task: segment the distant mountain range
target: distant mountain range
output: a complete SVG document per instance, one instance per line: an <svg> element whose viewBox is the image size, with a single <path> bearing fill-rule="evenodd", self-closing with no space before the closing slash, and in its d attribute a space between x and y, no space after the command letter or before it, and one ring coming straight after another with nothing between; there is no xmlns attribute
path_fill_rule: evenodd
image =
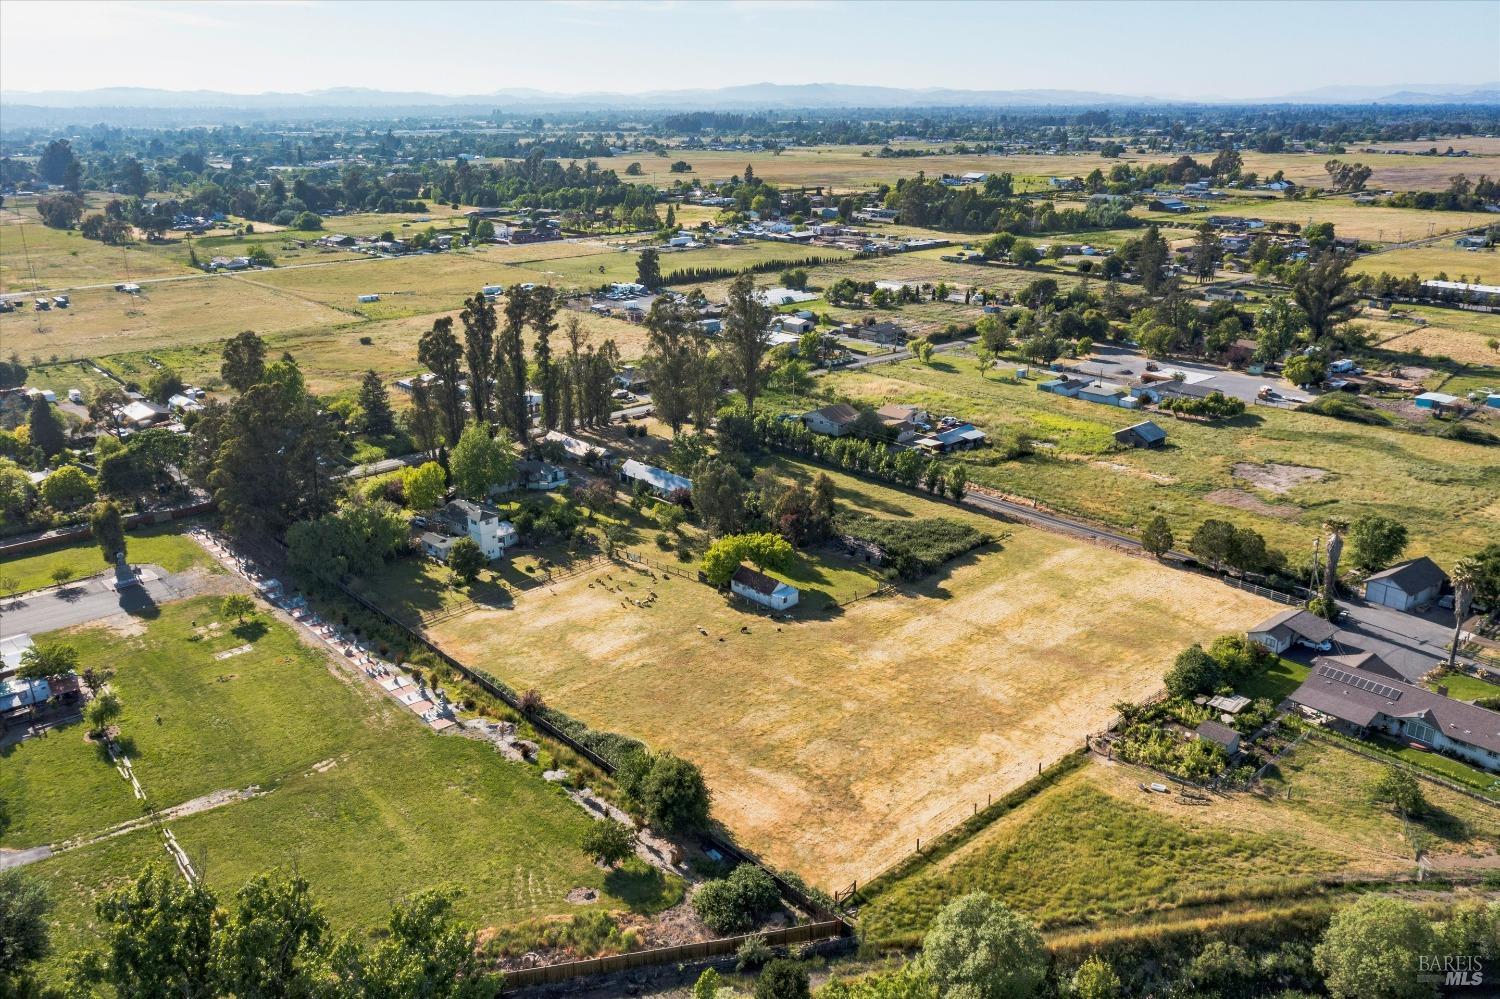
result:
<svg viewBox="0 0 1500 999"><path fill-rule="evenodd" d="M633 93L560 93L521 88L476 95L450 95L357 88L336 88L297 93L237 94L206 90L181 91L124 87L74 91L43 91L0 93L0 105L52 109L113 109L281 111L323 111L448 109L477 111L678 109L751 110L790 109L964 107L1105 107L1200 104L1500 104L1500 82L1477 85L1404 84L1385 86L1331 86L1264 99L1214 97L1178 98L1053 89L999 90L920 89L824 83L792 84L763 83L711 89L690 89Z"/></svg>

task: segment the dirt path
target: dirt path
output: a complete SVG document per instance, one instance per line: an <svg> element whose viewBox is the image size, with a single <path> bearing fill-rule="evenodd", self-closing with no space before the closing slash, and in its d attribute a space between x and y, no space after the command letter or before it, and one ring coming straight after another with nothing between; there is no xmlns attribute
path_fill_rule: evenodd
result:
<svg viewBox="0 0 1500 999"><path fill-rule="evenodd" d="M48 858L54 853L51 847L44 846L21 850L14 850L6 848L0 848L0 871L16 868Z"/></svg>
<svg viewBox="0 0 1500 999"><path fill-rule="evenodd" d="M255 786L241 790L220 790L156 812L153 816L145 816L118 824L103 831L56 844L47 849L49 855L88 846L164 822L196 814L260 796L266 792Z"/></svg>

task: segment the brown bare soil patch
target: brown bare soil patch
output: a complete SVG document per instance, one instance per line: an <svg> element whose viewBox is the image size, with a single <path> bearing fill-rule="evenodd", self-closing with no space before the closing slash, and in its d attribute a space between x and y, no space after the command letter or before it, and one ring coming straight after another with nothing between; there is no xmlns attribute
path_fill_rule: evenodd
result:
<svg viewBox="0 0 1500 999"><path fill-rule="evenodd" d="M1212 491L1204 496L1207 501L1223 506L1231 507L1265 516L1291 520L1297 517L1301 510L1294 505L1287 503L1271 503L1241 489L1226 488Z"/></svg>
<svg viewBox="0 0 1500 999"><path fill-rule="evenodd" d="M1257 464L1249 462L1239 462L1232 467L1234 477L1264 491L1283 495L1301 484L1319 481L1328 476L1326 470L1316 468L1272 462Z"/></svg>

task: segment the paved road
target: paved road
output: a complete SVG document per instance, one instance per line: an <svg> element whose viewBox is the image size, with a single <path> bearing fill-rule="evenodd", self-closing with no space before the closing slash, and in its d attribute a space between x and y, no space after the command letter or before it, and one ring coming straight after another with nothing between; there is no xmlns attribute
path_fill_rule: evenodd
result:
<svg viewBox="0 0 1500 999"><path fill-rule="evenodd" d="M911 359L914 355L910 350L899 350L890 353L860 358L832 369L838 371L857 370L865 367ZM934 353L943 353L956 350L975 343L977 338L967 338L934 345ZM818 368L811 372L815 375L827 374L830 369Z"/></svg>
<svg viewBox="0 0 1500 999"><path fill-rule="evenodd" d="M154 617L159 606L187 595L188 588L183 578L170 575L157 566L136 566L146 580L141 584L118 591L112 588L113 574L93 578L59 591L55 589L36 592L7 601L0 608L0 635L38 634L86 623L121 613L144 617Z"/></svg>
<svg viewBox="0 0 1500 999"><path fill-rule="evenodd" d="M354 479L381 474L399 469L408 466L422 463L425 459L425 455L421 453L413 453L361 465L356 465L337 474L336 478L349 479Z"/></svg>

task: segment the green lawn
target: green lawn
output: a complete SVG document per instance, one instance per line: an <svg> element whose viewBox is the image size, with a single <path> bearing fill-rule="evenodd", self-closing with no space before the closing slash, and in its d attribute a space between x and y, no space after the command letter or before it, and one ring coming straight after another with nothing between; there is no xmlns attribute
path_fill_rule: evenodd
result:
<svg viewBox="0 0 1500 999"><path fill-rule="evenodd" d="M108 839L85 848L59 854L45 861L23 868L23 873L45 884L53 907L48 919L53 952L43 965L43 975L59 985L66 958L96 941L95 899L105 892L121 887L148 865L156 865L176 871L158 831L148 828L125 835Z"/></svg>
<svg viewBox="0 0 1500 999"><path fill-rule="evenodd" d="M1370 740L1382 751L1395 756L1408 763L1469 787L1488 792L1492 797L1500 795L1500 777L1441 754L1394 743L1383 739Z"/></svg>
<svg viewBox="0 0 1500 999"><path fill-rule="evenodd" d="M69 633L86 665L111 667L125 710L119 728L140 780L157 806L175 805L214 790L259 786L263 796L172 821L172 829L210 884L226 896L259 870L293 866L309 879L336 926L363 932L382 924L391 902L424 887L441 886L462 890L461 909L482 925L578 910L564 898L575 887L599 888L603 907L647 913L676 903L682 884L635 864L610 873L592 865L579 848L591 819L531 765L508 762L486 743L432 733L404 708L334 666L284 626L262 615L238 632L220 619L216 597L170 604L132 635L96 626ZM97 831L139 814L127 785L84 744L76 727L24 743L5 757L0 784L15 820L5 844L19 847ZM165 854L150 833L118 838L64 853L27 869L50 884L58 899L58 961L82 943L96 893ZM249 643L252 651L220 660L214 654Z"/></svg>
<svg viewBox="0 0 1500 999"><path fill-rule="evenodd" d="M97 545L89 537L66 545L0 562L0 577L14 577L18 593L52 585L51 574L59 567L71 569L75 580L94 575L108 568ZM181 572L196 566L219 572L217 565L199 545L182 534L186 526L180 523L157 526L127 533L127 557L132 564L156 564L170 572Z"/></svg>
<svg viewBox="0 0 1500 999"><path fill-rule="evenodd" d="M86 740L83 723L52 730L46 738L25 740L0 751L0 799L5 802L11 821L0 836L0 845L16 850L57 843L74 836L139 817L143 808L102 750Z"/></svg>
<svg viewBox="0 0 1500 999"><path fill-rule="evenodd" d="M1309 672L1309 667L1288 659L1276 657L1274 662L1262 673L1237 685L1237 692L1252 699L1267 698L1277 705L1298 688L1305 680Z"/></svg>
<svg viewBox="0 0 1500 999"><path fill-rule="evenodd" d="M1446 675L1436 682L1447 687L1448 696L1459 700L1472 701L1482 698L1500 695L1500 685L1477 677L1455 672Z"/></svg>

